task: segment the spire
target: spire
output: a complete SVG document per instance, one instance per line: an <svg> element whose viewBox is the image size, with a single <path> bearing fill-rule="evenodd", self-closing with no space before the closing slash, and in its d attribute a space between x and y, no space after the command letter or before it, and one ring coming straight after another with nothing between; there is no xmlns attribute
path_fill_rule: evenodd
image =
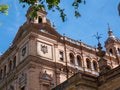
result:
<svg viewBox="0 0 120 90"><path fill-rule="evenodd" d="M108 34L109 36L113 36L113 33L110 27L109 22L108 25Z"/></svg>

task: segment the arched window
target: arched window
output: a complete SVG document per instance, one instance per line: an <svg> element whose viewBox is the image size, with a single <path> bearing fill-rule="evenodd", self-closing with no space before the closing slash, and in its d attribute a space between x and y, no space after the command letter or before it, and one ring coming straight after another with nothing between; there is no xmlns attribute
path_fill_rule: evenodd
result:
<svg viewBox="0 0 120 90"><path fill-rule="evenodd" d="M78 54L77 56L77 60L78 66L82 67L82 61L80 56Z"/></svg>
<svg viewBox="0 0 120 90"><path fill-rule="evenodd" d="M109 51L112 55L113 54L113 50L111 49L109 49Z"/></svg>
<svg viewBox="0 0 120 90"><path fill-rule="evenodd" d="M38 23L42 23L42 19L39 15L38 22Z"/></svg>
<svg viewBox="0 0 120 90"><path fill-rule="evenodd" d="M86 64L88 69L91 69L91 63L89 59L87 57L86 62Z"/></svg>
<svg viewBox="0 0 120 90"><path fill-rule="evenodd" d="M12 69L12 61L10 61L9 64L9 73Z"/></svg>
<svg viewBox="0 0 120 90"><path fill-rule="evenodd" d="M74 56L71 52L69 55L70 59L70 63L73 64L75 64L74 60Z"/></svg>
<svg viewBox="0 0 120 90"><path fill-rule="evenodd" d="M98 70L97 66L97 62L95 61L93 61L93 67L96 72Z"/></svg>

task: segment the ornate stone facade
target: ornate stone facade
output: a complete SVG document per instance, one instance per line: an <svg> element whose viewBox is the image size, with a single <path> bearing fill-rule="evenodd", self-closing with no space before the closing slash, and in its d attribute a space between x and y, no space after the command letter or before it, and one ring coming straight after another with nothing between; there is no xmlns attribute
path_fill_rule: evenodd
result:
<svg viewBox="0 0 120 90"><path fill-rule="evenodd" d="M16 36L13 41L13 43L3 55L1 55L0 60L0 90L49 90L55 87L66 80L71 77L72 78L73 76L74 80L70 78L68 81L72 82L77 79L74 83L79 82L77 85L78 87L82 82L82 87L80 88L84 88L84 84L88 85L89 86L90 85L92 87L86 87L86 89L75 89L78 90L97 90L95 89L97 86L96 79L98 79L101 85L101 82L105 82L104 75L103 76L99 76L99 66L98 62L100 58L100 57L95 54L98 50L97 48L93 47L83 43L83 42L71 39L65 36L60 35L55 29L55 28L51 26L50 22L46 17L46 12L44 11L38 12L38 18L36 19L30 18L29 15L32 9L30 7L29 9L26 16L27 16L27 22L24 23L20 28ZM105 60L107 61L107 65L112 69L118 66L119 64L119 52L120 48L119 39L115 38L119 41L112 42L111 37L112 33L111 35L110 33L109 38L105 43L106 51ZM73 90L71 86L71 89L66 89L69 90ZM102 86L99 88L101 88L106 86ZM81 79L80 80L80 82L77 80ZM87 88L91 88L92 89L87 89Z"/></svg>

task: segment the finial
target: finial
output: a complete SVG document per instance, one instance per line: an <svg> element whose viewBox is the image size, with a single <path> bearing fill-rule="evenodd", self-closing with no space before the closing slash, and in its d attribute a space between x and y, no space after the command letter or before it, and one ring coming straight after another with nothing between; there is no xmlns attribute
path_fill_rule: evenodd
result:
<svg viewBox="0 0 120 90"><path fill-rule="evenodd" d="M108 24L108 32L109 36L112 36L112 32L113 33L110 27L109 22Z"/></svg>
<svg viewBox="0 0 120 90"><path fill-rule="evenodd" d="M93 38L94 36L97 40L99 44L100 42L100 38L102 38L101 35L103 34L99 34L98 31L96 35L93 35Z"/></svg>
<svg viewBox="0 0 120 90"><path fill-rule="evenodd" d="M52 23L52 27L55 28L55 25L53 21Z"/></svg>
<svg viewBox="0 0 120 90"><path fill-rule="evenodd" d="M109 23L108 24L108 31L111 31Z"/></svg>
<svg viewBox="0 0 120 90"><path fill-rule="evenodd" d="M96 35L93 36L98 40L98 50L101 51L102 49L101 43L100 42L100 38L102 38L101 35L103 34L99 34L98 31Z"/></svg>

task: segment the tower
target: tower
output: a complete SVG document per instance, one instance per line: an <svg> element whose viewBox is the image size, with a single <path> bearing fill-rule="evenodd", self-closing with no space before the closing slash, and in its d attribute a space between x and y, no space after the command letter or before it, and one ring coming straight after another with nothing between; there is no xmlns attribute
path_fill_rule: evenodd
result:
<svg viewBox="0 0 120 90"><path fill-rule="evenodd" d="M46 23L50 25L50 22L46 17L47 12L46 12L44 8L43 8L39 11L35 12L34 9L35 8L31 6L30 8L29 6L29 8L26 15L27 19L27 23L36 23L34 24L41 23ZM33 13L37 14L36 17L32 17L31 14Z"/></svg>
<svg viewBox="0 0 120 90"><path fill-rule="evenodd" d="M116 64L115 66L114 64L113 67L116 66L118 64L120 64L120 40L116 37L113 35L113 31L111 29L109 25L108 26L108 37L106 41L105 42L106 53L112 58L113 57L116 59L112 61Z"/></svg>

